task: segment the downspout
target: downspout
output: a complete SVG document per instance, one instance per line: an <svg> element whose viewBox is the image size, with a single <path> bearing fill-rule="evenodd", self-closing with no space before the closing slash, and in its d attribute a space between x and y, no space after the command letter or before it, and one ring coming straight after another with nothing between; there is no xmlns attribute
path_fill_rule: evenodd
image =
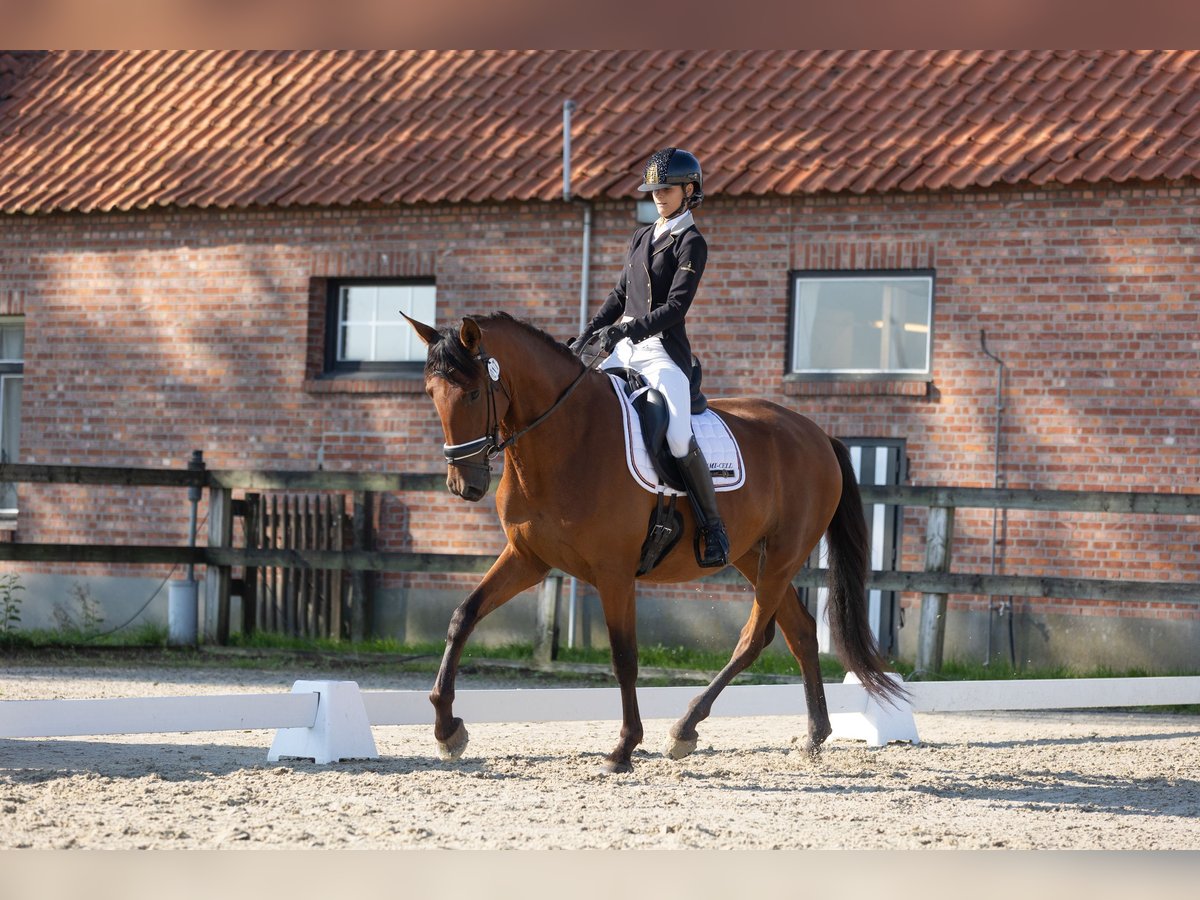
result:
<svg viewBox="0 0 1200 900"><path fill-rule="evenodd" d="M578 334L582 333L588 321L588 295L590 280L590 252L592 225L592 204L585 200L578 200L583 209L582 255L579 306ZM574 200L571 182L571 117L576 108L575 101L567 99L563 104L563 201L569 203ZM578 580L572 576L569 581L567 636L567 648L574 648L578 602Z"/></svg>
<svg viewBox="0 0 1200 900"><path fill-rule="evenodd" d="M1003 395L1005 363L988 349L985 329L980 329L980 340L982 352L997 364L995 411L994 448L994 466L993 487L999 489L1005 480L1001 467L1002 455L1001 445L1003 413L1004 409ZM1009 614L1009 637L1010 663L1015 667L1015 646L1011 597L1000 600L999 609L1001 615ZM999 541L997 532L999 509L993 506L991 559L990 574L997 575L997 561ZM989 597L988 612L987 643L987 655L983 663L984 667L990 665L992 650L992 614L994 609L992 601ZM1007 515L1005 513L1004 534L999 538L1006 541Z"/></svg>

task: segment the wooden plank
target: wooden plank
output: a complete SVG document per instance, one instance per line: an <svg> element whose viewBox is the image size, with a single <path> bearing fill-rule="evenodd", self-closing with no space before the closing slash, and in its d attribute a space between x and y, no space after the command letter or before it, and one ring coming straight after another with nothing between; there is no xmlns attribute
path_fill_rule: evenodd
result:
<svg viewBox="0 0 1200 900"><path fill-rule="evenodd" d="M295 621L293 612L292 595L293 571L291 567L283 567L281 574L281 580L282 616L280 628L281 632L288 635L293 635ZM282 495L281 500L281 518L280 547L290 553L294 553L292 546L291 499L289 495ZM297 553L296 558L300 558Z"/></svg>
<svg viewBox="0 0 1200 900"><path fill-rule="evenodd" d="M0 543L0 561L125 563L154 565L165 564L183 564L204 565L208 563L207 548L200 547L145 545L105 545L50 543L29 544L17 543Z"/></svg>
<svg viewBox="0 0 1200 900"><path fill-rule="evenodd" d="M258 569L253 566L245 566L242 579L243 588L241 593L242 611L242 634L252 634L256 631L258 614L257 589ZM243 502L244 513L243 524L244 546L251 548L257 546L257 539L259 511L259 494L247 494Z"/></svg>
<svg viewBox="0 0 1200 900"><path fill-rule="evenodd" d="M330 610L331 631L335 639L340 640L343 636L343 607L345 575L343 570L334 570L331 577ZM337 493L334 506L331 550L341 553L345 548L345 517L346 495Z"/></svg>
<svg viewBox="0 0 1200 900"><path fill-rule="evenodd" d="M904 506L1019 509L1049 511L1176 515L1200 516L1200 493L1175 494L1134 492L1031 490L927 486L882 486L860 485L860 491L864 504L879 503Z"/></svg>
<svg viewBox="0 0 1200 900"><path fill-rule="evenodd" d="M69 466L11 463L0 465L0 482L128 486L188 487L193 486L253 490L385 491L445 491L445 473L373 473L310 471L195 470L97 466ZM947 486L859 486L864 503L930 507L934 506L1173 515L1200 516L1200 492L1176 493L1000 489ZM499 482L493 478L491 491Z"/></svg>
<svg viewBox="0 0 1200 900"><path fill-rule="evenodd" d="M233 489L262 490L368 491L383 492L416 491L446 492L446 473L369 473L322 471L266 471L210 470L208 474L210 483ZM494 491L499 479L494 479L489 491Z"/></svg>
<svg viewBox="0 0 1200 900"><path fill-rule="evenodd" d="M352 641L357 642L365 638L368 613L369 595L369 577L366 570L352 570L351 582L350 632ZM373 494L366 491L356 491L353 496L352 545L355 552L368 552L372 545L371 520L373 513Z"/></svg>
<svg viewBox="0 0 1200 900"><path fill-rule="evenodd" d="M203 470L94 466L52 465L10 463L0 465L0 482L127 486L182 487L206 487L209 482L208 473Z"/></svg>
<svg viewBox="0 0 1200 900"><path fill-rule="evenodd" d="M299 551L270 547L270 538L263 549L211 548L135 545L122 546L66 544L0 544L0 561L129 563L140 564L252 565L263 568L267 574L264 602L273 604L275 628L282 619L280 570L299 568L402 573L417 572L484 574L496 560L495 555L475 554L404 553L371 551ZM933 573L902 571L870 572L867 585L881 590L906 592L1159 602L1200 603L1200 586L1192 583L964 573ZM826 569L803 569L792 582L799 587L824 587L826 580ZM742 575L733 572L712 577L713 582L743 582ZM266 518L278 520L277 500L273 499L275 507Z"/></svg>
<svg viewBox="0 0 1200 900"><path fill-rule="evenodd" d="M323 638L329 638L327 607L327 580L329 576L329 570L315 570L312 577L314 585L313 598L315 609L316 633ZM330 498L326 495L318 494L315 499L314 508L314 550L328 550L328 537L326 528L327 516L327 502Z"/></svg>
<svg viewBox="0 0 1200 900"><path fill-rule="evenodd" d="M230 591L231 565L208 558L205 580L206 601L205 608L205 639L222 645L227 643L229 636ZM210 488L208 510L208 548L232 549L232 491L220 488Z"/></svg>
<svg viewBox="0 0 1200 900"><path fill-rule="evenodd" d="M274 566L267 569L270 574L271 629L275 632L281 632L283 628L282 583L282 570ZM272 550L278 549L280 541L281 520L279 506L279 498L278 494L271 494L271 530L267 546Z"/></svg>

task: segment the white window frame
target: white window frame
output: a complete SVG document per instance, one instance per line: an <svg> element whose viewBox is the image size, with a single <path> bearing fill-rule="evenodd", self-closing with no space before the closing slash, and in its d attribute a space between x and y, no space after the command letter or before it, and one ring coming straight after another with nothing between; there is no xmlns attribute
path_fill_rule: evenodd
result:
<svg viewBox="0 0 1200 900"><path fill-rule="evenodd" d="M327 309L325 369L327 374L358 373L391 373L420 372L424 367L425 347L412 328L387 326L393 337L406 343L401 359L380 359L381 351L378 341L381 330L378 291L386 288L406 295L395 299L404 312L432 325L437 311L436 283L431 279L337 279L330 282ZM346 358L344 353L346 327L368 328L370 336L370 349L367 358ZM347 318L347 308L350 296L354 291L376 291L371 319L351 320ZM423 299L422 310L414 314L414 303ZM433 314L427 309L431 305Z"/></svg>
<svg viewBox="0 0 1200 900"><path fill-rule="evenodd" d="M931 380L933 368L933 328L935 279L933 270L913 270L800 271L791 273L791 301L789 305L789 338L787 350L787 376L794 379L834 380L841 379L896 380ZM834 368L801 367L797 365L802 316L801 291L808 283L855 281L867 283L923 282L928 285L927 296L927 320L923 323L911 323L925 331L925 368L856 368L852 367ZM881 354L886 362L887 349L890 342L885 340L884 323L887 319L886 313L876 324L881 330Z"/></svg>

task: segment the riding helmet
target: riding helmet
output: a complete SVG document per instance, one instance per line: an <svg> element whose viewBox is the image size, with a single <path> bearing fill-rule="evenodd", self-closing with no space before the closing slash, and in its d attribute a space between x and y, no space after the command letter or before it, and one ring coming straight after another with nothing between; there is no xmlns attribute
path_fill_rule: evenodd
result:
<svg viewBox="0 0 1200 900"><path fill-rule="evenodd" d="M657 152L650 157L645 166L642 184L637 189L642 192L649 192L663 189L672 185L685 185L691 183L695 185L695 189L687 204L689 208L694 208L703 200L701 164L691 152L672 147Z"/></svg>

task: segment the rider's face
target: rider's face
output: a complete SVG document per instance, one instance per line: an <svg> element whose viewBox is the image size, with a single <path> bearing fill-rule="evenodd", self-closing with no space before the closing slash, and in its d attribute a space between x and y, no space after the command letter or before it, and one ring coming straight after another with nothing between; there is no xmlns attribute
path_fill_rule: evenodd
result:
<svg viewBox="0 0 1200 900"><path fill-rule="evenodd" d="M684 196L684 187L677 185L671 185L665 188L651 192L660 216L667 216L677 211L683 202Z"/></svg>

